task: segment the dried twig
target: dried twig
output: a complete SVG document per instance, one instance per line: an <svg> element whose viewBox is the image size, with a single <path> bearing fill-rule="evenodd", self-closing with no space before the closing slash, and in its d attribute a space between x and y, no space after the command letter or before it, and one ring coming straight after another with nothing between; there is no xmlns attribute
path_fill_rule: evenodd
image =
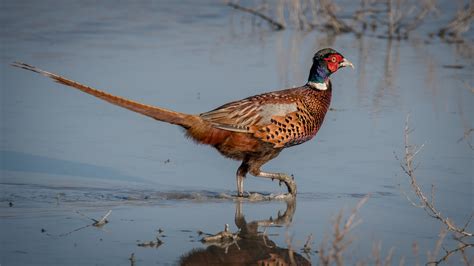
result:
<svg viewBox="0 0 474 266"><path fill-rule="evenodd" d="M337 216L334 222L333 227L333 239L330 247L326 247L326 240L323 241L320 246L319 251L320 265L331 265L334 263L339 266L344 264L343 257L343 253L346 248L352 243L352 239L348 238L348 235L351 230L360 223L360 220L356 220L357 213L362 206L369 199L369 195L364 196L353 209L343 225L342 222L343 214L342 210Z"/></svg>
<svg viewBox="0 0 474 266"><path fill-rule="evenodd" d="M285 26L281 23L262 13L255 9L244 7L236 3L232 2L228 2L227 5L235 9L251 14L260 18L270 23L275 30L284 30Z"/></svg>
<svg viewBox="0 0 474 266"><path fill-rule="evenodd" d="M409 115L407 115L404 132L405 153L403 162L400 163L401 167L410 179L411 187L418 200L418 203L413 202L407 195L407 198L414 206L423 208L428 215L442 222L445 227L445 230L441 231L438 241L436 243L435 248L432 254L428 253L428 261L427 265L437 265L447 260L453 253L461 252L464 256L464 250L474 246L472 243L465 243L462 239L466 237L472 237L473 233L466 230L474 216L474 212L464 225L463 227L456 226L452 220L447 217L444 217L441 213L435 206L435 188L433 184L431 187L431 198L429 199L423 192L417 182L415 174L416 166L414 166L414 158L420 151L423 145L419 147L409 143L409 136L412 131L409 126ZM458 247L450 250L443 248L445 251L445 255L438 260L436 258L442 246L442 243L448 231L449 231L455 234L455 238L459 243Z"/></svg>
<svg viewBox="0 0 474 266"><path fill-rule="evenodd" d="M423 6L418 13L412 20L411 22L404 27L404 34L403 32L404 37L408 37L408 34L419 26L423 21L427 15L431 12L437 11L436 6L436 4L434 0L425 0L421 2L423 2Z"/></svg>
<svg viewBox="0 0 474 266"><path fill-rule="evenodd" d="M142 247L146 247L157 248L161 246L164 243L157 235L156 240L157 241L148 241L136 244L139 246Z"/></svg>
<svg viewBox="0 0 474 266"><path fill-rule="evenodd" d="M112 210L109 210L103 217L98 220L97 220L86 215L78 211L76 211L76 213L88 219L93 221L92 227L93 226L100 227L108 223L107 217L111 214Z"/></svg>
<svg viewBox="0 0 474 266"><path fill-rule="evenodd" d="M438 256L440 250L442 246L442 242L443 242L446 236L448 231L444 228L443 228L440 233L434 249L433 252L428 251L428 261L435 261ZM429 265L430 263L428 262L427 264Z"/></svg>
<svg viewBox="0 0 474 266"><path fill-rule="evenodd" d="M409 115L407 115L404 132L405 153L403 162L400 163L400 165L403 170L410 179L411 188L418 199L419 203L410 202L415 206L418 206L424 209L428 215L434 218L439 220L446 226L448 230L459 234L463 236L473 236L473 233L466 231L466 228L469 223L463 228L456 226L452 220L447 217L444 217L440 211L435 207L434 202L434 187L432 185L431 200L427 197L421 189L417 182L417 179L415 174L416 166L414 166L414 160L416 156L421 150L425 146L423 145L419 146L410 144L409 141L409 136L412 131L409 127ZM398 157L395 158L400 161Z"/></svg>
<svg viewBox="0 0 474 266"><path fill-rule="evenodd" d="M412 244L412 251L414 256L416 260L415 266L416 265L420 265L419 262L419 246L417 242L415 240Z"/></svg>
<svg viewBox="0 0 474 266"><path fill-rule="evenodd" d="M130 264L131 266L135 266L135 257L134 253L131 253L131 255L129 259L130 260Z"/></svg>
<svg viewBox="0 0 474 266"><path fill-rule="evenodd" d="M220 247L225 249L225 254L227 254L229 247L235 244L238 249L240 250L240 246L238 244L237 240L241 239L238 235L239 232L235 233L233 233L229 230L229 226L230 225L226 224L225 225L224 231L222 231L216 234L207 236L201 239L201 242L212 245Z"/></svg>
<svg viewBox="0 0 474 266"><path fill-rule="evenodd" d="M468 248L474 247L474 244L470 243L459 243L458 247L450 250L444 250L445 252L444 256L437 260L430 261L425 264L428 265L438 265L442 263L447 261L450 256L459 252L463 253L464 255L464 251ZM464 264L466 265L470 265L470 263L463 255Z"/></svg>
<svg viewBox="0 0 474 266"><path fill-rule="evenodd" d="M449 42L463 42L461 34L469 30L472 21L474 17L474 0L471 0L469 4L459 10L454 18L444 27L439 30L437 34L440 38Z"/></svg>
<svg viewBox="0 0 474 266"><path fill-rule="evenodd" d="M378 266L387 266L392 265L392 263L394 248L392 247L389 251L387 255L384 260L381 256L381 252L382 248L381 242L375 242L372 249L372 253L373 261L374 259L373 265Z"/></svg>
<svg viewBox="0 0 474 266"><path fill-rule="evenodd" d="M304 245L302 249L302 251L306 253L310 253L312 248L313 235L311 234L310 234L307 239L305 244Z"/></svg>
<svg viewBox="0 0 474 266"><path fill-rule="evenodd" d="M331 31L337 34L351 32L359 36L365 31L370 22L365 18L370 18L372 21L371 25L373 30L377 29L377 23L387 27L387 34L380 37L392 39L408 38L408 34L419 26L430 13L437 11L435 0L415 0L411 1L393 0L360 0L362 6L351 15L344 17L338 14L338 7L333 0L298 0L288 1L280 0L275 5L275 11L277 19L275 19L256 8L244 7L235 2L227 2L227 6L249 13L270 23L275 30L283 30L286 28L285 21L285 14L288 15L290 24L300 30L313 30L318 28L324 31ZM269 6L267 2L262 0L265 6Z"/></svg>
<svg viewBox="0 0 474 266"><path fill-rule="evenodd" d="M465 141L472 150L474 150L474 146L471 141L471 133L474 132L474 128L472 128L468 119L466 119L462 104L460 99L458 106L459 112L458 110L461 120L464 130L463 135L457 142ZM471 92L474 92L474 88L473 88L469 85L466 83L464 83L465 87L471 90Z"/></svg>
<svg viewBox="0 0 474 266"><path fill-rule="evenodd" d="M93 219L95 222L94 221L93 226L99 227L104 225L109 222L108 221L107 219L110 214L111 214L112 210L110 210L99 220L98 221Z"/></svg>
<svg viewBox="0 0 474 266"><path fill-rule="evenodd" d="M357 31L342 20L335 15L336 5L330 0L320 0L321 9L321 13L326 15L328 19L327 18L327 22L326 27L333 29L336 33L340 33L353 32L357 33Z"/></svg>
<svg viewBox="0 0 474 266"><path fill-rule="evenodd" d="M464 140L468 145L470 148L474 150L474 145L471 143L470 138L471 133L474 132L474 128L467 128L469 129L465 129L464 132L463 136L457 141L458 143Z"/></svg>
<svg viewBox="0 0 474 266"><path fill-rule="evenodd" d="M91 226L98 227L100 228L107 223L108 223L107 217L111 214L112 210L109 210L101 219L97 220L86 215L78 211L74 211L78 214L94 222L92 224L88 224L84 226L82 226L71 231L57 235L61 237L69 235L73 233L81 230ZM46 232L47 235L52 236L54 235L47 233Z"/></svg>
<svg viewBox="0 0 474 266"><path fill-rule="evenodd" d="M201 241L206 243L217 242L224 242L229 240L233 240L232 241L238 238L238 236L236 233L232 233L229 229L229 225L227 224L225 224L225 226L224 231L222 231L214 235L211 235L203 238Z"/></svg>

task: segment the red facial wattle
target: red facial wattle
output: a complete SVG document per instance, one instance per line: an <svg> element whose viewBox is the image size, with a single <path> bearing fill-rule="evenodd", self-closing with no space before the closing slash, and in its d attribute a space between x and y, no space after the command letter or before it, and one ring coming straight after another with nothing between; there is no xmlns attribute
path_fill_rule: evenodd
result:
<svg viewBox="0 0 474 266"><path fill-rule="evenodd" d="M327 67L330 72L332 73L336 71L339 67L340 62L344 61L343 60L343 58L341 55L337 54L332 54L327 57L323 59L327 62Z"/></svg>

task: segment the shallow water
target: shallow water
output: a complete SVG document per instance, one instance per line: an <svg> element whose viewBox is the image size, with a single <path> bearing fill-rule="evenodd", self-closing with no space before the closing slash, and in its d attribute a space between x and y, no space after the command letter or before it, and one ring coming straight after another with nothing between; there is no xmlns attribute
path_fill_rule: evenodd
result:
<svg viewBox="0 0 474 266"><path fill-rule="evenodd" d="M428 38L423 31L406 41L390 41L374 37L356 38L352 35L328 36L320 32L303 33L292 30L273 32L264 25L254 26L248 18L216 1L179 1L138 2L116 5L94 2L32 1L28 2L2 1L0 10L1 36L1 105L0 264L130 264L129 258L133 252L137 264L176 264L193 257L251 258L256 264L260 255L286 259L289 250L294 250L298 260L318 263L318 254L313 252L332 230L332 221L342 208L347 212L366 194L372 195L359 214L363 222L352 231L354 241L347 252L347 262L370 261L373 243L381 242L384 256L394 247L394 263L403 258L408 265L426 261L426 251L433 250L442 225L408 202L403 193L409 191L409 182L394 155L403 156L403 133L406 115L410 112L412 129L411 142L426 145L419 155L418 180L427 192L436 185L436 204L443 214L462 225L473 211L473 165L472 136L462 139L464 132L474 126L473 61L456 47ZM314 51L325 46L332 46L355 64L355 71L344 69L332 76L334 89L332 107L318 136L312 141L286 150L277 158L265 165L264 169L289 173L295 176L299 192L295 206L279 201L237 201L232 196L235 192L235 173L238 163L223 158L209 147L199 146L184 138L182 130L113 106L34 74L10 67L12 61L22 61L121 96L189 113L204 112L229 101L266 91L304 84ZM201 244L198 231L213 234L223 230L226 223L232 232L252 227L250 235L258 240L234 243L227 248ZM244 190L266 194L284 192L276 182L250 177L245 180ZM108 224L100 228L90 226L74 231L93 222L84 215L98 219L112 209ZM157 235L164 243L156 248L139 247L138 243L155 240ZM311 255L301 251L310 233L314 238ZM274 224L260 227L256 233L253 221L269 221L271 216ZM413 255L413 242L419 245L419 255ZM441 19L428 24L433 27L447 20ZM472 30L466 34L472 40Z"/></svg>

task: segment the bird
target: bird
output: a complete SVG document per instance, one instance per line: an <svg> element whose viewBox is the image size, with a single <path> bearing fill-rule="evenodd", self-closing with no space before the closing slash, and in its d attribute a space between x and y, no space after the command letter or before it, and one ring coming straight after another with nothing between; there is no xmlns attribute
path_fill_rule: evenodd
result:
<svg viewBox="0 0 474 266"><path fill-rule="evenodd" d="M298 191L293 176L283 173L266 172L260 169L264 164L278 156L283 149L301 144L313 138L317 133L322 125L331 102L332 88L330 76L341 68L350 66L354 69L354 65L341 54L332 48L324 48L314 54L307 82L302 86L259 94L222 105L210 111L198 114L188 114L141 103L105 92L22 62L13 62L12 66L35 72L50 78L56 82L79 90L113 104L166 123L177 125L185 129L185 135L199 144L206 144L215 148L219 153L228 158L241 161L236 173L237 197L244 197L243 181L247 174L278 181L285 184L288 191L285 195L295 198Z"/></svg>

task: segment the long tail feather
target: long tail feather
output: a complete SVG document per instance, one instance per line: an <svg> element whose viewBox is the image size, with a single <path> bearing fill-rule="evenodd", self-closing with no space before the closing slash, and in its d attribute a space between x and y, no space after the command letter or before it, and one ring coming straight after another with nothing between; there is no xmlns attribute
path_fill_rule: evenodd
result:
<svg viewBox="0 0 474 266"><path fill-rule="evenodd" d="M110 94L93 88L79 83L56 74L42 70L33 66L19 62L14 62L12 66L35 72L52 79L57 82L77 89L113 104L130 110L153 118L157 120L179 125L188 128L192 125L194 119L199 119L195 116L168 110L164 108L142 104L131 100Z"/></svg>

